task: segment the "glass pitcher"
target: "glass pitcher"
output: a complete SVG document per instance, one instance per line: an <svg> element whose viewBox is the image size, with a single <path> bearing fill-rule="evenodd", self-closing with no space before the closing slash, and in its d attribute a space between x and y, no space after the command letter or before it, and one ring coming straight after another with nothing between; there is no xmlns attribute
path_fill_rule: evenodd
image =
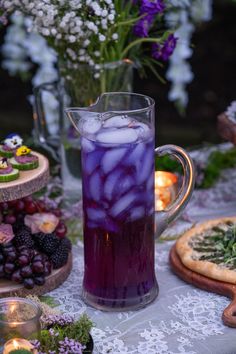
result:
<svg viewBox="0 0 236 354"><path fill-rule="evenodd" d="M182 148L172 145L166 145L155 149L154 112L154 100L146 95L123 93L106 93L101 95L95 104L87 108L67 108L66 112L81 137L83 209L84 215L84 257L85 267L83 283L83 297L86 302L98 309L116 311L138 309L153 301L158 294L158 286L155 274L154 261L155 231L159 236L167 226L180 212L185 207L191 196L194 185L194 168L190 157ZM154 155L174 154L182 165L184 170L183 185L176 200L169 209L155 214L154 205Z"/></svg>

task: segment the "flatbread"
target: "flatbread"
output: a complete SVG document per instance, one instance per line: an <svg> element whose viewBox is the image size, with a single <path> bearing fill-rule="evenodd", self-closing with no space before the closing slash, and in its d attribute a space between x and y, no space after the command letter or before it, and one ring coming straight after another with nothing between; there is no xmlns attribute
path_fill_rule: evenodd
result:
<svg viewBox="0 0 236 354"><path fill-rule="evenodd" d="M230 263L229 263L226 252L221 243L221 229L222 231L222 240L231 240L231 245L236 239L235 233L236 227L236 217L228 217L208 221L197 225L183 234L176 242L176 250L183 264L188 268L207 277L221 281L236 284L236 253L234 261L234 247L233 249ZM235 243L235 250L236 248L236 241ZM230 236L232 232L232 237Z"/></svg>

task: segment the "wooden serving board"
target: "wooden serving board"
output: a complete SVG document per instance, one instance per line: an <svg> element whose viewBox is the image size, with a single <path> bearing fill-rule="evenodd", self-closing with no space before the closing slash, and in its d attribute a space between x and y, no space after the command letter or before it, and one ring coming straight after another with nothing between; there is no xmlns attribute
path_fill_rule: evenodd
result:
<svg viewBox="0 0 236 354"><path fill-rule="evenodd" d="M169 257L172 270L182 279L187 282L204 290L212 292L229 297L232 301L228 307L224 310L222 315L222 319L225 325L236 328L236 285L211 279L195 272L185 267L181 261L176 251L175 244L170 251L170 257Z"/></svg>
<svg viewBox="0 0 236 354"><path fill-rule="evenodd" d="M33 152L39 159L39 166L35 169L27 171L20 171L20 177L13 181L0 183L0 202L5 202L22 198L30 195L38 191L42 188L46 186L49 180L49 163L46 157L39 153Z"/></svg>
<svg viewBox="0 0 236 354"><path fill-rule="evenodd" d="M32 289L25 289L22 284L17 284L7 280L0 280L0 298L15 296L24 297L28 295L35 295L39 296L49 292L53 290L58 287L66 280L70 273L72 268L72 254L70 254L67 264L61 268L52 272L51 275L46 278L46 283L42 286L36 286Z"/></svg>

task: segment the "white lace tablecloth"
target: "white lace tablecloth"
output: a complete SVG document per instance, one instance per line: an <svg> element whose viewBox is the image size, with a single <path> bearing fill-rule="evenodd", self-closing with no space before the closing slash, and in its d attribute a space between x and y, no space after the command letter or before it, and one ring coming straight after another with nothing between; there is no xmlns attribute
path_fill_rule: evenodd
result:
<svg viewBox="0 0 236 354"><path fill-rule="evenodd" d="M179 279L171 272L168 262L169 251L174 241L166 241L162 243L157 243L155 255L156 261L156 272L160 290L158 298L146 308L137 312L108 313L97 311L86 305L81 298L81 289L83 274L83 246L80 242L74 249L74 264L72 273L66 282L60 287L49 294L54 297L59 304L61 310L78 316L85 312L89 315L95 325L92 331L95 344L94 354L136 354L140 353L149 354L236 354L236 329L229 328L223 325L221 318L222 311L230 303L227 298L199 290L185 283ZM205 191L201 190L196 190L188 207L181 219L165 232L163 238L174 237L190 227L196 222L204 219L236 214L236 170L228 170L223 173L221 178L215 187ZM197 154L196 158L207 158L207 152Z"/></svg>

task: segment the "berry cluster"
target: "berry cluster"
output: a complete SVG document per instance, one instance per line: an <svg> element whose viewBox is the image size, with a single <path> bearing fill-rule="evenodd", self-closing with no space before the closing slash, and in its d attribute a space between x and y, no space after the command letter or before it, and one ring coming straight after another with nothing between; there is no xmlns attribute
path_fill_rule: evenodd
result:
<svg viewBox="0 0 236 354"><path fill-rule="evenodd" d="M24 219L27 214L49 212L59 217L62 215L60 209L49 210L44 202L34 200L30 197L6 203L0 203L0 223L11 224L14 232L14 238L9 242L0 244L0 278L8 279L25 286L25 288L31 289L36 285L44 285L46 277L51 274L52 269L56 269L60 268L67 263L69 254L71 250L71 243L69 239L65 237L67 230L65 224L60 220L54 232L48 233L39 232L32 235L31 229L24 224Z"/></svg>
<svg viewBox="0 0 236 354"><path fill-rule="evenodd" d="M0 223L4 223L13 225L17 222L22 222L23 224L24 216L27 214L31 215L35 213L49 212L60 218L62 213L60 209L52 209L47 207L46 203L40 200L35 200L30 196L20 199L7 202L0 203ZM57 236L61 238L65 237L67 230L66 225L61 221L60 221L55 231Z"/></svg>

